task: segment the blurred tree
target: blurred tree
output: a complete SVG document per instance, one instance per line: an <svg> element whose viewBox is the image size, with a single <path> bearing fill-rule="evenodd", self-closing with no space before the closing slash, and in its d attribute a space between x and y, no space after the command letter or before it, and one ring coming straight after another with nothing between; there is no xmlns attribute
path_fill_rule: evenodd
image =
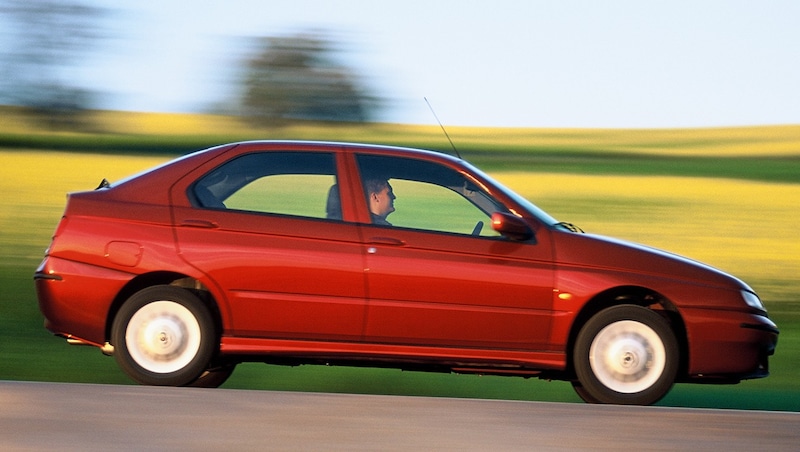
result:
<svg viewBox="0 0 800 452"><path fill-rule="evenodd" d="M100 37L96 20L104 13L102 9L66 0L0 0L0 16L2 20L2 45L0 49L0 103L28 107L37 120L45 121L49 126L74 126L82 123L80 113L89 107L92 95L89 90L74 85L69 72L87 51L92 43Z"/></svg>
<svg viewBox="0 0 800 452"><path fill-rule="evenodd" d="M293 119L360 122L369 120L374 101L359 84L353 71L335 61L333 43L318 34L301 34L293 36L260 38L260 48L264 49L247 62L240 108L241 114L255 124L280 123Z"/></svg>

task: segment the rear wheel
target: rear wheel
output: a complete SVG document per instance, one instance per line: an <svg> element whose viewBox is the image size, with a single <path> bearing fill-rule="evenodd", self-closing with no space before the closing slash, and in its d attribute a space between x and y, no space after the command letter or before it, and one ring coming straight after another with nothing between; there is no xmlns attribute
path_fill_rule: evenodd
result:
<svg viewBox="0 0 800 452"><path fill-rule="evenodd" d="M124 372L137 382L150 385L183 386L196 382L208 368L218 346L214 323L208 309L195 295L184 289L171 286L154 286L136 293L124 303L113 322L111 335L116 360Z"/></svg>
<svg viewBox="0 0 800 452"><path fill-rule="evenodd" d="M196 380L186 386L194 387L211 388L216 388L222 385L230 377L234 370L236 365L234 364L227 364L210 368L204 371Z"/></svg>
<svg viewBox="0 0 800 452"><path fill-rule="evenodd" d="M649 405L659 400L671 389L677 374L679 358L679 348L675 336L666 320L652 310L636 305L620 305L603 310L588 321L577 336L573 359L578 381L572 385L580 397L587 402L594 403Z"/></svg>

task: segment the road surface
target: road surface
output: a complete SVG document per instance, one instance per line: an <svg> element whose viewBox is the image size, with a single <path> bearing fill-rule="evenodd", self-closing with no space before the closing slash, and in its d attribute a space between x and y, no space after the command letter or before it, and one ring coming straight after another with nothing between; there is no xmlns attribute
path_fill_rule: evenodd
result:
<svg viewBox="0 0 800 452"><path fill-rule="evenodd" d="M84 451L131 450L382 450L444 451L493 450L725 450L796 450L800 445L800 413L618 406L390 396L306 393L243 390L42 383L0 381L0 450L80 450Z"/></svg>

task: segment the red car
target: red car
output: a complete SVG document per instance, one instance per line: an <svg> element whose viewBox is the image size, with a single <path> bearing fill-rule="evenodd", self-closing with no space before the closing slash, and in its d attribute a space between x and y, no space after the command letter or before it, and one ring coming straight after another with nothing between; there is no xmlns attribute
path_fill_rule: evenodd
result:
<svg viewBox="0 0 800 452"><path fill-rule="evenodd" d="M579 395L588 403L651 404L663 397L675 382L727 383L768 376L768 357L774 353L778 332L755 292L740 280L705 265L666 252L590 234L555 219L462 160L435 152L391 147L338 143L265 141L230 144L190 154L132 178L69 195L65 213L34 279L47 329L73 343L94 345L111 355L131 378L143 384L215 387L223 383L239 362L358 365L569 380Z"/></svg>

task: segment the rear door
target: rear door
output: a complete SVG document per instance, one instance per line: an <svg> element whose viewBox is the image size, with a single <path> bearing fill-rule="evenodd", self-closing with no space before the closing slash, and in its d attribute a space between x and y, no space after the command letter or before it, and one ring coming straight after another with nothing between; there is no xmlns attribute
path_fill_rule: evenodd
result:
<svg viewBox="0 0 800 452"><path fill-rule="evenodd" d="M336 154L332 152L297 151L251 151L239 155L204 175L188 187L186 191L194 206L175 208L176 232L181 256L216 283L226 295L232 330L225 333L248 337L355 341L361 338L365 317L365 288L362 253L356 225L343 221L338 201L339 195Z"/></svg>

